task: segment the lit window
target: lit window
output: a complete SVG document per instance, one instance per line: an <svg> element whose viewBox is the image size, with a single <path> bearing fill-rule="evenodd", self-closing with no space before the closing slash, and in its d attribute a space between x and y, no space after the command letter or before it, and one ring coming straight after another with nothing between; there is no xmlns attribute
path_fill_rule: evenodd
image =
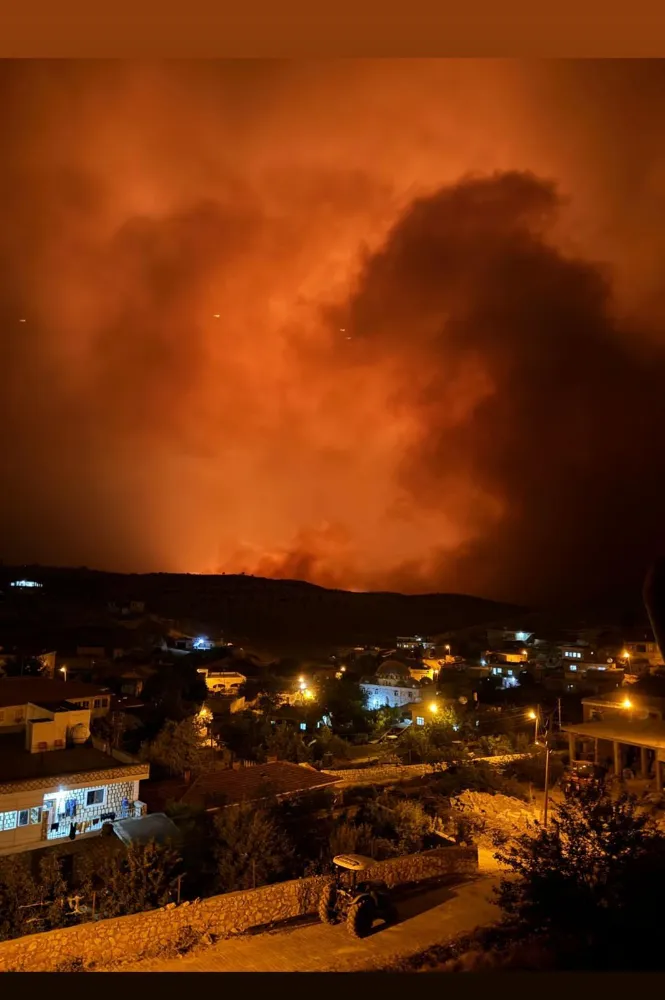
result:
<svg viewBox="0 0 665 1000"><path fill-rule="evenodd" d="M34 825L34 824L38 824L41 822L42 814L42 807L35 807L30 810L30 823Z"/></svg>
<svg viewBox="0 0 665 1000"><path fill-rule="evenodd" d="M105 789L95 789L87 792L86 801L86 806L91 806L104 803L105 799Z"/></svg>
<svg viewBox="0 0 665 1000"><path fill-rule="evenodd" d="M305 731L307 727L306 724L307 723L301 722L300 725L300 730Z"/></svg>
<svg viewBox="0 0 665 1000"><path fill-rule="evenodd" d="M17 814L15 810L11 812L5 812L4 814L0 814L0 823L2 823L0 828L6 830L4 831L15 829L17 824Z"/></svg>
<svg viewBox="0 0 665 1000"><path fill-rule="evenodd" d="M577 671L577 666L575 665L571 665L570 668L571 671Z"/></svg>
<svg viewBox="0 0 665 1000"><path fill-rule="evenodd" d="M422 726L424 726L425 721L423 717L417 717L416 720L417 725Z"/></svg>
<svg viewBox="0 0 665 1000"><path fill-rule="evenodd" d="M28 826L29 822L29 810L20 810L18 814L18 826L23 827Z"/></svg>

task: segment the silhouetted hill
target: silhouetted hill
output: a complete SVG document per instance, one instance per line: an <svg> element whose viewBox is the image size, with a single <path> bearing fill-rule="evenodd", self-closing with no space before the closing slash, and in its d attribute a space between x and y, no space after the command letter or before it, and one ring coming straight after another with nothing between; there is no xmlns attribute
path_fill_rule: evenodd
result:
<svg viewBox="0 0 665 1000"><path fill-rule="evenodd" d="M403 595L392 593L357 593L322 588L302 581L276 580L240 575L115 574L92 570L32 566L0 567L0 584L6 595L5 604L21 604L24 613L40 618L56 615L90 615L104 610L108 601L133 599L145 601L147 611L175 620L194 619L223 630L232 641L338 645L373 642L390 644L397 635L432 635L472 625L503 621L519 614L522 609L471 596L452 594ZM17 595L8 588L11 580L20 578L33 579L43 584L43 590Z"/></svg>

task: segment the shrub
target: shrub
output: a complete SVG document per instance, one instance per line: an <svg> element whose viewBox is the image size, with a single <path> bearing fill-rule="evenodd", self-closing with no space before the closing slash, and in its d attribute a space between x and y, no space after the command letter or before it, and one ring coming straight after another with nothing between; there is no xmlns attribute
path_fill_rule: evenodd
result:
<svg viewBox="0 0 665 1000"><path fill-rule="evenodd" d="M356 825L344 820L334 825L330 835L329 846L331 859L337 855L345 853L357 853L372 856L373 850L373 830L369 824L363 823Z"/></svg>
<svg viewBox="0 0 665 1000"><path fill-rule="evenodd" d="M518 934L531 933L547 936L571 968L653 968L662 965L659 923L654 918L652 904L665 892L665 838L651 817L640 810L638 800L624 792L614 799L601 782L593 782L585 787L567 787L563 804L554 807L550 827L536 826L537 834L518 837L509 848L497 853L499 860L520 877L501 880L498 897L507 919Z"/></svg>
<svg viewBox="0 0 665 1000"><path fill-rule="evenodd" d="M232 891L249 888L277 881L287 873L292 860L292 847L274 812L248 803L223 809L214 816L214 829L216 841L215 850L218 886L221 891Z"/></svg>
<svg viewBox="0 0 665 1000"><path fill-rule="evenodd" d="M545 789L545 751L536 751L527 757L516 759L505 764L501 769L502 774L507 778L519 782L532 784L541 791ZM550 752L549 775L549 787L553 787L563 774L564 770L564 765L560 757Z"/></svg>

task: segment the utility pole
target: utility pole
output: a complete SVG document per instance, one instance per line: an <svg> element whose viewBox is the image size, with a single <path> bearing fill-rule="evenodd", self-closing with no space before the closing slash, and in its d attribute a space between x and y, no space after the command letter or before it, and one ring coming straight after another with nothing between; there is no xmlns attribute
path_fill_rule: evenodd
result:
<svg viewBox="0 0 665 1000"><path fill-rule="evenodd" d="M558 719L559 731L561 730L562 726L562 715L561 702L561 698L559 697L557 701L558 701Z"/></svg>
<svg viewBox="0 0 665 1000"><path fill-rule="evenodd" d="M549 734L546 735L545 750L545 787L544 798L543 821L543 825L545 829L547 829L549 790L549 761L550 757L549 740Z"/></svg>
<svg viewBox="0 0 665 1000"><path fill-rule="evenodd" d="M545 786L544 790L543 827L547 829L549 797L549 780L550 748L549 744L552 725L554 716L554 711L547 716L543 726L545 737L545 769L544 782Z"/></svg>

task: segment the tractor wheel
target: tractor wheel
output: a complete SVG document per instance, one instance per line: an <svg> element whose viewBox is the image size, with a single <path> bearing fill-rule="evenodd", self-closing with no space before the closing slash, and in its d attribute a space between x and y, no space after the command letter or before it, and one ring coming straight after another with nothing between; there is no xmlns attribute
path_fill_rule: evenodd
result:
<svg viewBox="0 0 665 1000"><path fill-rule="evenodd" d="M397 910L392 900L387 900L382 907L382 915L386 926L391 926L398 922L398 915Z"/></svg>
<svg viewBox="0 0 665 1000"><path fill-rule="evenodd" d="M375 907L373 901L369 898L363 898L353 903L349 909L346 922L347 929L350 935L357 938L362 938L368 935L372 927L375 916Z"/></svg>
<svg viewBox="0 0 665 1000"><path fill-rule="evenodd" d="M334 884L329 884L324 887L320 897L318 909L318 914L322 923L330 925L337 923L336 898L336 888Z"/></svg>

